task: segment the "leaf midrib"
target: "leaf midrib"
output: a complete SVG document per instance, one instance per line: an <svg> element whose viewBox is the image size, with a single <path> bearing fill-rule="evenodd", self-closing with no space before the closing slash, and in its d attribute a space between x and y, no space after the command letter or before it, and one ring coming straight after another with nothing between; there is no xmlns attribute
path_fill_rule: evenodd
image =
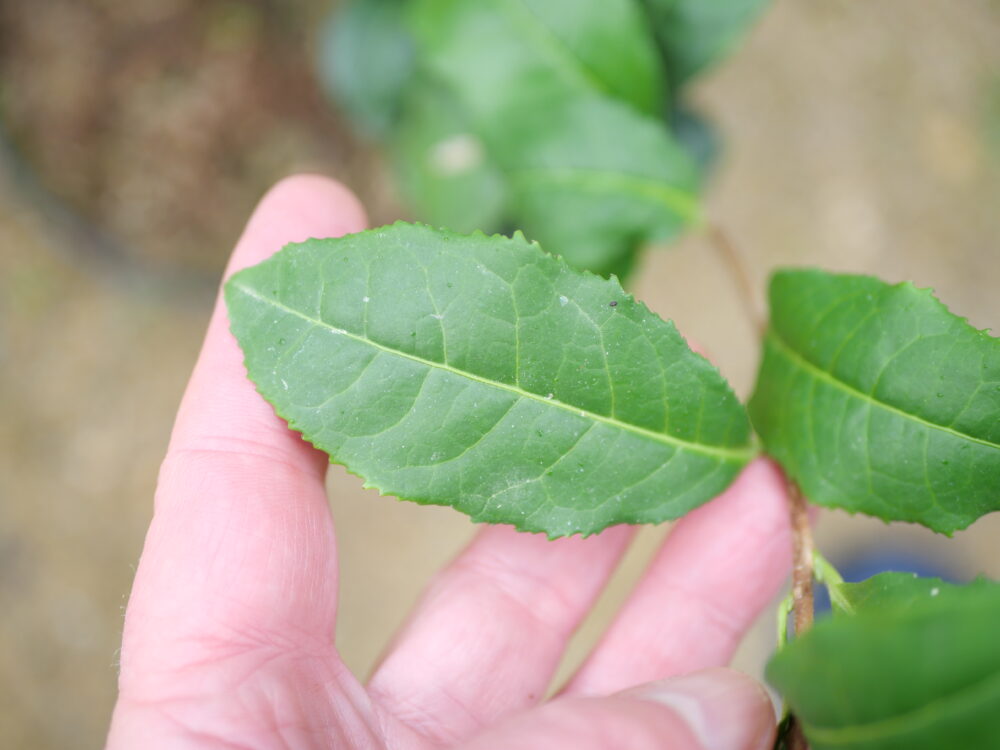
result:
<svg viewBox="0 0 1000 750"><path fill-rule="evenodd" d="M983 438L979 438L957 430L951 427L933 422L874 397L835 377L831 373L812 362L797 351L771 327L768 331L767 338L781 350L787 357L814 376L852 395L857 398L933 429L947 433L964 440L982 445L989 448L1000 449L1000 445Z"/></svg>
<svg viewBox="0 0 1000 750"><path fill-rule="evenodd" d="M507 10L508 16L523 32L536 40L548 53L552 63L577 85L582 84L585 90L591 87L605 94L614 95L605 81L586 65L580 57L572 51L566 43L533 12L524 4L523 0L502 0L502 6Z"/></svg>
<svg viewBox="0 0 1000 750"><path fill-rule="evenodd" d="M845 745L882 738L889 737L903 729L911 730L922 721L924 725L935 718L935 712L940 708L939 716L955 706L956 702L966 699L972 694L974 700L980 694L988 695L993 688L1000 686L1000 672L995 672L983 679L964 686L952 693L923 704L915 709L873 721L840 727L824 727L803 723L811 740Z"/></svg>
<svg viewBox="0 0 1000 750"><path fill-rule="evenodd" d="M434 361L382 345L377 342L310 316L269 297L262 295L251 287L239 283L234 279L229 284L247 295L319 327L347 337L392 355L411 360L428 367L441 370L488 386L507 391L521 398L526 398L576 414L680 449L700 453L731 462L745 463L757 454L752 447L744 449L730 449L691 442L662 433L658 433L632 424L591 412L555 399L549 399L514 386L454 368L447 364Z"/></svg>
<svg viewBox="0 0 1000 750"><path fill-rule="evenodd" d="M613 188L621 188L640 199L653 200L663 204L667 209L676 213L686 221L695 221L699 217L698 203L690 191L672 185L661 179L604 169L577 167L531 167L529 168L513 168L506 171L516 180L541 182L577 184L585 188L595 186L599 188L602 181L616 183Z"/></svg>

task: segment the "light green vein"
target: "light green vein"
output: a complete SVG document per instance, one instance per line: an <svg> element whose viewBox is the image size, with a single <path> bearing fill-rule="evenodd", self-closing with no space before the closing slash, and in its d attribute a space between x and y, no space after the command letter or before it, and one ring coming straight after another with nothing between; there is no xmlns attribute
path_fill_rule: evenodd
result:
<svg viewBox="0 0 1000 750"><path fill-rule="evenodd" d="M534 183L543 186L573 186L594 192L625 193L661 204L687 222L696 222L700 220L699 202L691 191L668 184L657 178L599 169L572 167L556 168L519 168L508 170L509 176L516 181Z"/></svg>
<svg viewBox="0 0 1000 750"><path fill-rule="evenodd" d="M276 300L262 295L250 287L231 281L231 285L248 296L316 326L344 336L392 355L407 359L433 369L438 369L468 380L511 393L517 397L532 400L579 415L624 431L630 432L673 447L714 457L726 461L744 464L756 455L754 448L732 449L689 442L666 434L654 432L641 427L591 412L563 402L526 391L521 388L456 369L444 363L436 362L405 352L385 346L367 338L337 327L287 306Z"/></svg>
<svg viewBox="0 0 1000 750"><path fill-rule="evenodd" d="M558 36L547 26L520 0L503 0L502 5L508 12L508 16L518 26L525 35L535 40L548 54L550 60L556 68L562 72L567 81L575 85L582 85L584 91L593 88L602 92L611 93L607 85L588 68L578 56L574 54Z"/></svg>
<svg viewBox="0 0 1000 750"><path fill-rule="evenodd" d="M948 716L964 707L954 705L960 701L966 701L975 706L977 701L1000 692L1000 672L995 672L984 679L966 686L950 694L924 704L913 710L875 721L841 727L822 727L803 723L810 741L846 745L891 737L906 733L918 734L922 727Z"/></svg>
<svg viewBox="0 0 1000 750"><path fill-rule="evenodd" d="M825 382L861 400L932 429L941 431L961 439L995 449L1000 449L1000 445L985 439L966 434L947 426L935 423L880 400L836 378L832 374L816 365L795 350L787 343L771 328L767 334L767 339L789 359L816 378Z"/></svg>

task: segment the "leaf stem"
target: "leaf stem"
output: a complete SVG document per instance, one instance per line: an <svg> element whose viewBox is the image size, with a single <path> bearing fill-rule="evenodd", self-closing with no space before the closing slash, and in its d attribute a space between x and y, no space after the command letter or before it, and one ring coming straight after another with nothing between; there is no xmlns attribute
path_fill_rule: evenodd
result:
<svg viewBox="0 0 1000 750"><path fill-rule="evenodd" d="M800 637L812 626L814 618L814 596L813 585L815 550L808 513L808 503L797 484L793 480L787 479L787 487L789 492L793 550L792 588L791 595L796 637ZM809 750L809 746L800 725L793 716L788 736L788 750Z"/></svg>
<svg viewBox="0 0 1000 750"><path fill-rule="evenodd" d="M814 575L816 580L826 586L832 603L845 613L854 614L854 606L843 594L839 586L845 581L839 572L818 550L814 549L813 553Z"/></svg>
<svg viewBox="0 0 1000 750"><path fill-rule="evenodd" d="M812 626L814 617L814 600L813 583L815 551L808 514L808 504L799 487L794 481L789 480L787 484L790 498L793 552L792 588L793 610L796 637L801 636Z"/></svg>
<svg viewBox="0 0 1000 750"><path fill-rule="evenodd" d="M728 270L735 283L744 310L752 326L762 338L766 334L767 326L756 292L756 288L752 280L746 264L741 254L726 232L716 223L709 221L707 225L708 236L712 245Z"/></svg>

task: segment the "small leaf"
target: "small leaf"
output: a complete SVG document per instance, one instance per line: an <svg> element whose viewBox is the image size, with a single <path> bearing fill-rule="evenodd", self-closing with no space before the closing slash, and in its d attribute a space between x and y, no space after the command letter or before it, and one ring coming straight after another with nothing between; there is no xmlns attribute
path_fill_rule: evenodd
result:
<svg viewBox="0 0 1000 750"><path fill-rule="evenodd" d="M346 237L291 245L263 263L234 275L225 288L233 330L243 349L250 378L292 428L382 492L418 502L453 506L478 521L509 524L554 536L594 533L614 523L655 523L677 517L720 493L752 455L746 414L717 369L689 350L675 329L626 294L617 282L576 271L519 237L462 236L419 226L399 224Z"/></svg>
<svg viewBox="0 0 1000 750"><path fill-rule="evenodd" d="M658 37L670 80L675 88L695 74L732 51L747 28L761 13L768 0L644 0Z"/></svg>
<svg viewBox="0 0 1000 750"><path fill-rule="evenodd" d="M414 65L414 44L405 22L403 0L353 0L330 16L319 35L319 76L327 91L352 118L363 133L375 136L384 136L398 119L404 92L412 76Z"/></svg>
<svg viewBox="0 0 1000 750"><path fill-rule="evenodd" d="M504 176L493 162L484 144L453 97L446 90L430 81L422 81L408 94L400 123L393 136L391 147L395 168L402 188L415 212L426 222L461 232L470 232L474 230L495 231L501 227L507 191Z"/></svg>
<svg viewBox="0 0 1000 750"><path fill-rule="evenodd" d="M944 534L965 527L984 514L1000 509L1000 342L947 310L930 292L906 283L892 286L872 277L831 274L811 270L780 272L773 278L770 291L771 321L750 413L766 448L814 502L891 520L917 522Z"/></svg>
<svg viewBox="0 0 1000 750"><path fill-rule="evenodd" d="M507 130L507 143L494 149L510 180L513 211L519 228L576 267L603 274L627 271L637 250L645 243L670 239L699 218L697 171L689 157L671 138L661 123L608 98L573 96L561 99L552 96L547 104L527 113Z"/></svg>
<svg viewBox="0 0 1000 750"><path fill-rule="evenodd" d="M919 577L915 574L899 572L884 572L857 583L845 582L829 586L836 592L830 597L834 611L840 614L852 615L865 611L888 607L903 609L931 598L941 597L942 601L949 602L953 596L964 596L963 592L971 588L998 586L995 582L981 578L963 586L932 577Z"/></svg>
<svg viewBox="0 0 1000 750"><path fill-rule="evenodd" d="M1000 650L997 646L996 624L1000 619L1000 585L980 583L917 599L909 596L863 608L853 617L834 617L821 622L776 655L766 669L768 680L782 693L802 725L812 750L941 750L945 748L973 748L985 750L1000 747Z"/></svg>

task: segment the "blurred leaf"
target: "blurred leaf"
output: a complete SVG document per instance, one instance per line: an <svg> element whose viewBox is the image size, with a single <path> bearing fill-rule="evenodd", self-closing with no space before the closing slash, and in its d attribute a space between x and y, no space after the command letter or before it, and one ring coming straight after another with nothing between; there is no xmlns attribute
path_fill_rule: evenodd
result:
<svg viewBox="0 0 1000 750"><path fill-rule="evenodd" d="M670 82L675 89L693 75L731 52L747 28L761 13L768 0L644 0L660 44Z"/></svg>
<svg viewBox="0 0 1000 750"><path fill-rule="evenodd" d="M770 291L771 320L750 413L766 448L814 502L891 520L918 522L938 532L948 533L965 527L984 514L1000 509L1000 341L948 311L931 293L907 283L890 285L873 277L831 274L816 270L782 271L773 276Z"/></svg>
<svg viewBox="0 0 1000 750"><path fill-rule="evenodd" d="M713 168L719 159L722 151L722 139L715 125L704 115L679 101L669 111L669 128L675 139L696 165L703 181Z"/></svg>
<svg viewBox="0 0 1000 750"><path fill-rule="evenodd" d="M326 90L355 121L359 130L371 136L380 137L387 133L398 117L404 91L411 77L414 65L414 45L404 19L405 0L353 0L334 13L319 32L319 77Z"/></svg>
<svg viewBox="0 0 1000 750"><path fill-rule="evenodd" d="M410 204L421 219L433 225L469 233L476 229L491 232L500 228L504 208L506 189L502 173L491 161L491 156L452 96L440 86L424 80L409 92L400 124L395 133L391 148L397 175Z"/></svg>
<svg viewBox="0 0 1000 750"><path fill-rule="evenodd" d="M614 523L653 523L676 518L720 493L753 455L747 415L726 382L711 364L690 350L676 329L627 295L616 281L577 271L520 237L463 236L413 225L400 224L350 236L291 245L259 265L239 272L226 284L226 300L234 333L244 351L248 375L290 426L379 491L419 502L453 506L478 521L512 524L521 529L555 536L595 533Z"/></svg>
<svg viewBox="0 0 1000 750"><path fill-rule="evenodd" d="M660 113L665 95L661 65L652 35L633 0L418 0L413 5L412 23L421 52L421 63L453 88L472 117L482 127L499 130L506 126L505 118L520 115L523 101L539 103L552 91L574 91L581 94L600 93L620 99L651 115Z"/></svg>
<svg viewBox="0 0 1000 750"><path fill-rule="evenodd" d="M816 623L815 627L780 651L767 666L767 678L788 701L814 750L941 750L945 748L972 748L990 750L1000 747L1000 650L997 646L996 624L1000 619L1000 585L976 585L949 589L948 595L927 596L919 600L894 594L877 607L867 607L850 617L836 617Z"/></svg>
<svg viewBox="0 0 1000 750"><path fill-rule="evenodd" d="M834 611L839 614L853 615L861 612L888 607L903 609L919 604L929 599L940 597L946 606L954 597L963 598L965 590L983 587L998 587L997 583L984 578L962 585L947 582L939 578L919 577L914 573L886 572L874 576L864 581L853 583L846 582L830 585L830 589L836 589L836 596L831 598Z"/></svg>
<svg viewBox="0 0 1000 750"><path fill-rule="evenodd" d="M645 243L669 239L698 218L697 173L686 154L673 142L660 122L643 116L624 105L602 96L550 98L547 105L529 109L505 131L503 142L494 149L510 180L512 209L517 226L575 266L603 274L627 272L638 249Z"/></svg>

